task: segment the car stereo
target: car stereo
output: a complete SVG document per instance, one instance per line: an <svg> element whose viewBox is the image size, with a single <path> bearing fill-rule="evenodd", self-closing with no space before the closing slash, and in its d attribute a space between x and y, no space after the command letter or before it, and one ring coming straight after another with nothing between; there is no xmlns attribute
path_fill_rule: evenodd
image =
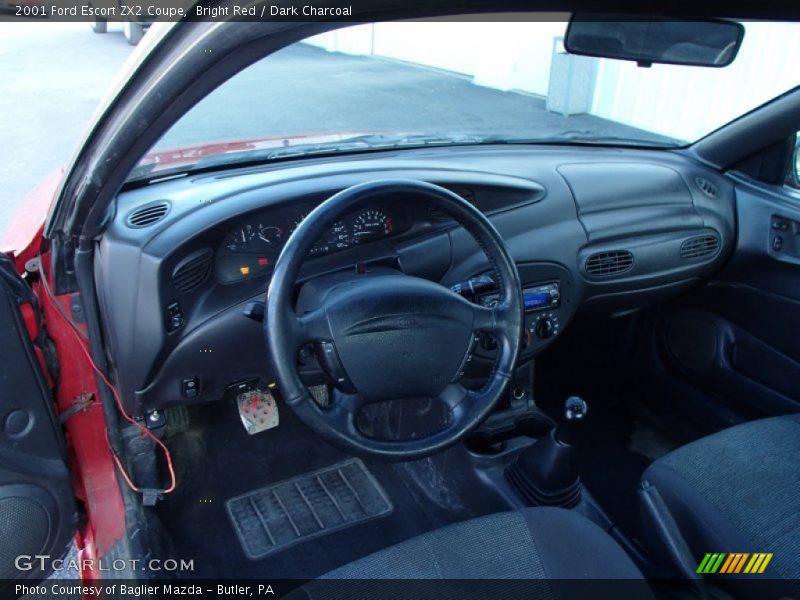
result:
<svg viewBox="0 0 800 600"><path fill-rule="evenodd" d="M531 287L527 287L523 289L523 297L524 309L526 313L543 310L547 310L558 307L560 303L560 293L558 283L552 283ZM498 294L495 293L481 296L479 301L481 305L489 307L496 305L498 302Z"/></svg>

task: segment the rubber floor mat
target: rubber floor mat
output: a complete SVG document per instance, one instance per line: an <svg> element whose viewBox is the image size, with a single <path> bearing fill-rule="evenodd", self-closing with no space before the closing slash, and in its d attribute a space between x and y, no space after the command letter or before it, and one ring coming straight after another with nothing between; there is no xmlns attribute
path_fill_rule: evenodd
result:
<svg viewBox="0 0 800 600"><path fill-rule="evenodd" d="M312 538L323 535L390 513L394 508L385 492L360 460L352 459L317 471L305 474L232 498L226 502L226 509L247 557L256 560Z"/></svg>

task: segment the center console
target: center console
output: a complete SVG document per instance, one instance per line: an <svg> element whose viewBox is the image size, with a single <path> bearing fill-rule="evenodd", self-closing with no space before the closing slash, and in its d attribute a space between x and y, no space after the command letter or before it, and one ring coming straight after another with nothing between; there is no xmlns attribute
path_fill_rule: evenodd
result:
<svg viewBox="0 0 800 600"><path fill-rule="evenodd" d="M537 408L534 399L534 358L560 337L574 314L577 302L575 284L569 271L556 263L526 263L517 265L523 292L524 324L518 366L513 375L507 393L484 423L474 431L467 443L472 450L481 453L496 452L508 442L519 436L538 438L553 427L553 422ZM483 333L475 350L474 358L466 368L465 381L481 386L497 357L497 343L489 333ZM456 292L478 304L489 307L497 304L499 295L495 282L489 274L482 274L451 288Z"/></svg>
<svg viewBox="0 0 800 600"><path fill-rule="evenodd" d="M522 285L525 317L521 354L521 361L531 357L544 349L557 338L574 312L574 284L568 270L558 265L550 263L532 263L517 265ZM486 273L454 286L453 290L479 304L489 307L496 305L498 301L498 292L493 279ZM496 356L496 343L490 334L483 334L476 350L476 358L492 362Z"/></svg>

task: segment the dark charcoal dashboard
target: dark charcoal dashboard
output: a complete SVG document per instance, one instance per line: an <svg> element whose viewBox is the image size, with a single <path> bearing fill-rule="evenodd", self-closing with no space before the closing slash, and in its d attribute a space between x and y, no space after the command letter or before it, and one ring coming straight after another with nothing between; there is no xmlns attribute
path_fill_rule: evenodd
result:
<svg viewBox="0 0 800 600"><path fill-rule="evenodd" d="M522 359L527 361L555 341L577 312L621 313L690 289L719 268L730 254L735 238L735 193L730 181L677 152L590 147L527 146L478 146L377 152L369 154L299 160L252 168L174 178L121 192L107 230L97 247L96 274L107 337L117 361L119 386L133 414L177 404L223 398L229 388L243 382L264 385L273 381L267 365L261 322L254 318L253 303L262 300L281 247L303 217L332 194L360 182L388 178L418 179L442 185L461 195L487 215L501 234L518 266L527 303ZM314 246L301 273L298 288L317 277L356 267L364 271L389 267L441 283L479 303L492 304L494 291L485 257L469 235L445 216L408 198L394 196L336 222ZM493 339L482 337L467 375L478 378L490 370L494 356ZM310 380L319 375L307 369Z"/></svg>

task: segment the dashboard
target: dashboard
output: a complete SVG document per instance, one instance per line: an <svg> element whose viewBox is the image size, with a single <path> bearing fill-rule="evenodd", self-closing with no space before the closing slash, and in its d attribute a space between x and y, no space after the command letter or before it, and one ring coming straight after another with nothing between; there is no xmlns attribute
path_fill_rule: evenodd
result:
<svg viewBox="0 0 800 600"><path fill-rule="evenodd" d="M725 265L735 243L735 192L733 184L724 176L675 151L614 148L509 145L389 150L351 156L306 158L261 166L198 174L125 189L118 195L115 213L96 248L95 275L105 332L118 366L118 382L127 408L133 415L175 405L221 399L238 386L271 384L262 329L255 307L263 301L277 257L301 219L327 198L349 186L378 179L417 179L448 187L484 213L502 236L520 274L526 301L525 330L520 361L528 361L546 350L566 331L577 314L619 315L690 290ZM334 224L311 250L297 281L297 295L323 277L357 267L365 270L389 268L435 281L480 303L490 304L494 296L486 257L469 234L444 215L409 197L385 197ZM481 338L468 374L477 378L490 371L497 352L490 336Z"/></svg>

